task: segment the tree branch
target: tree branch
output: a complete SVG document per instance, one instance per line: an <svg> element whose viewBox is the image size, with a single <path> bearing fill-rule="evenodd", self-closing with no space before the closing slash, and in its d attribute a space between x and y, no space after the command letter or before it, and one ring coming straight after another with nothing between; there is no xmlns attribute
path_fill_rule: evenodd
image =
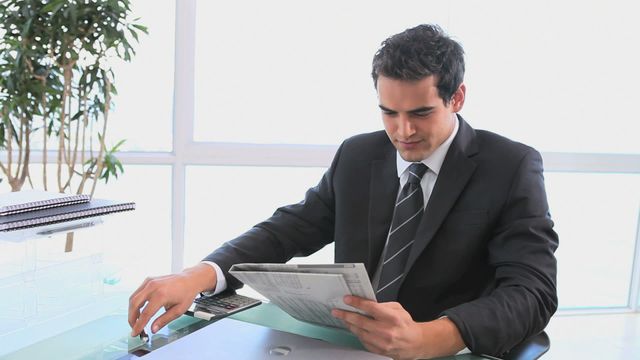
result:
<svg viewBox="0 0 640 360"><path fill-rule="evenodd" d="M30 138L31 130L28 123L28 119L25 122L25 138L26 142L24 146L25 148L24 156L22 166L22 173L20 176L19 184L21 189L24 184L26 179L29 174L30 152Z"/></svg>
<svg viewBox="0 0 640 360"><path fill-rule="evenodd" d="M65 148L65 120L67 115L66 112L66 104L71 101L68 97L70 96L71 82L72 78L71 65L65 65L63 69L64 82L61 103L60 127L59 134L58 154L57 163L57 178L59 193L64 191L62 184L62 170L63 156L66 157Z"/></svg>
<svg viewBox="0 0 640 360"><path fill-rule="evenodd" d="M7 169L4 165L2 161L0 159L0 168L5 175L5 176L9 177L9 174Z"/></svg>
<svg viewBox="0 0 640 360"><path fill-rule="evenodd" d="M90 194L91 197L93 197L97 183L101 175L103 167L103 158L106 146L106 132L109 112L110 108L111 92L111 83L107 76L105 78L105 98L103 118L104 118L103 129L102 135L100 138L100 149L97 160L97 167Z"/></svg>
<svg viewBox="0 0 640 360"><path fill-rule="evenodd" d="M5 125L6 129L7 152L8 156L7 173L8 180L11 184L13 177L12 173L13 153L13 148L12 144L13 140L13 125L10 117L7 116L8 121Z"/></svg>
<svg viewBox="0 0 640 360"><path fill-rule="evenodd" d="M47 114L48 116L47 105L46 90L44 90L42 94L41 100L41 104L43 113L43 187L46 192L48 187L47 184L47 147L48 133ZM46 78L42 79L41 80L44 89L46 89Z"/></svg>
<svg viewBox="0 0 640 360"><path fill-rule="evenodd" d="M71 180L75 174L75 168L78 155L78 147L80 138L79 135L80 124L80 120L78 117L77 121L74 142L74 147L71 162L69 166L69 178L67 183L70 185ZM84 93L82 94L81 98L78 102L78 112L82 109L86 108L86 101L87 97L86 93L86 89L84 89ZM82 90L79 90L79 96L82 92Z"/></svg>
<svg viewBox="0 0 640 360"><path fill-rule="evenodd" d="M18 150L18 161L16 171L15 179L18 179L20 176L21 168L23 165L23 149L25 145L24 140L24 133L26 118L24 114L21 115L19 131ZM19 187L21 187L21 184L19 184Z"/></svg>
<svg viewBox="0 0 640 360"><path fill-rule="evenodd" d="M86 103L87 101L87 93L85 92L84 100L85 104L83 109L82 128L82 135L81 158L81 167L83 170L81 181L79 185L77 190L77 194L82 194L84 189L84 185L87 179L88 175L88 171L84 172L85 161L86 139L86 131L89 119L88 118L88 111Z"/></svg>

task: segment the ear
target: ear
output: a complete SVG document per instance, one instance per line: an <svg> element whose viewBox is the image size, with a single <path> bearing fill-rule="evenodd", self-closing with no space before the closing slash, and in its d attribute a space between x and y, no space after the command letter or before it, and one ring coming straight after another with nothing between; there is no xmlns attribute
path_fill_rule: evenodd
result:
<svg viewBox="0 0 640 360"><path fill-rule="evenodd" d="M450 102L452 109L453 112L459 112L462 108L464 104L466 91L466 87L464 83L462 83L458 88L454 94L453 94L451 102Z"/></svg>

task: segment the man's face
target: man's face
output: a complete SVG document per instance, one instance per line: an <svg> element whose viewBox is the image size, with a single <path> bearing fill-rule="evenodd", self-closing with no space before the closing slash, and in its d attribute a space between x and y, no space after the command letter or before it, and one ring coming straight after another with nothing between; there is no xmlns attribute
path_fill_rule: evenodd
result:
<svg viewBox="0 0 640 360"><path fill-rule="evenodd" d="M439 96L435 76L430 76L417 81L410 81L393 79L383 76L379 76L377 83L378 98L386 133L403 159L409 162L418 162L426 158L449 137L454 127L454 114L460 110L464 102L465 87L462 83L447 106Z"/></svg>

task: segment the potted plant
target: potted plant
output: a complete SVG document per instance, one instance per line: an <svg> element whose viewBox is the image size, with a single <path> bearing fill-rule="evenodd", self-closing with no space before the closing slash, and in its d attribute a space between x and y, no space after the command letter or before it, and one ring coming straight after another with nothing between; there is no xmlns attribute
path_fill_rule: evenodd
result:
<svg viewBox="0 0 640 360"><path fill-rule="evenodd" d="M147 28L131 18L130 0L0 0L0 138L0 150L4 150L4 156L0 160L0 171L11 187L12 191L19 191L28 180L32 188L34 183L30 175L32 152L42 151L42 187L46 190L93 194L99 180L107 181L123 172L122 164L115 155L124 140L118 141L108 148L106 139L109 113L113 105L113 96L117 94L112 67L115 61L130 61L135 52L133 44ZM55 174L47 173L47 165L50 161L56 164ZM54 150L55 159L48 159L49 150ZM70 234L67 245L70 250L72 238Z"/></svg>

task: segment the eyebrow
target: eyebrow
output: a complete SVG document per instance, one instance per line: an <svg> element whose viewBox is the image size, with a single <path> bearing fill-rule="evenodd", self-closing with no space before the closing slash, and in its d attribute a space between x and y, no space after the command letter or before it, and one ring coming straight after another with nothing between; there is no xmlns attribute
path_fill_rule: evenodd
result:
<svg viewBox="0 0 640 360"><path fill-rule="evenodd" d="M432 111L435 108L432 106L423 106L421 107L407 111L410 113L415 113ZM386 112L398 112L395 110L393 110L386 107L380 104L378 105L380 109Z"/></svg>

